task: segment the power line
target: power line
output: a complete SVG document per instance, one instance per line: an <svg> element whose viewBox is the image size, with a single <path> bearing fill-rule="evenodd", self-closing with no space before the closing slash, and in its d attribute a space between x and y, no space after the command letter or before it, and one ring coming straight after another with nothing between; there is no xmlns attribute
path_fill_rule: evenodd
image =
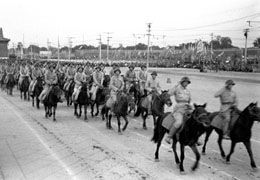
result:
<svg viewBox="0 0 260 180"><path fill-rule="evenodd" d="M199 29L209 27L216 26L229 23L233 23L233 22L242 20L248 18L258 16L260 16L260 13L256 13L251 15L241 17L239 18L229 20L216 23L212 24L211 24L200 26L188 28L173 29L165 30L156 30L159 31L175 31L190 30Z"/></svg>

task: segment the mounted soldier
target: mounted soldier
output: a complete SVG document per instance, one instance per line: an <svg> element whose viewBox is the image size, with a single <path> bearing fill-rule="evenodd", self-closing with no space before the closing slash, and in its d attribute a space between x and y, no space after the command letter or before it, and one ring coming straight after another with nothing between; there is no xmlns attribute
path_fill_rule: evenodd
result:
<svg viewBox="0 0 260 180"><path fill-rule="evenodd" d="M69 88L74 79L75 74L75 70L74 69L73 64L70 64L67 70L65 80L66 78L66 83L64 85L63 89L66 91L68 91Z"/></svg>
<svg viewBox="0 0 260 180"><path fill-rule="evenodd" d="M80 93L80 90L82 86L82 83L86 82L86 76L83 72L83 67L79 66L77 70L77 73L75 74L74 81L75 82L74 91L72 95L72 99L74 102L77 101L79 93Z"/></svg>
<svg viewBox="0 0 260 180"><path fill-rule="evenodd" d="M147 67L144 65L142 65L138 75L137 78L139 81L140 89L142 97L145 93L144 93L146 81L147 81Z"/></svg>
<svg viewBox="0 0 260 180"><path fill-rule="evenodd" d="M86 77L86 80L89 84L91 82L92 78L93 71L92 67L91 67L89 62L87 62L84 69L84 73Z"/></svg>
<svg viewBox="0 0 260 180"><path fill-rule="evenodd" d="M27 67L24 61L20 67L20 74L18 84L20 86L25 77L29 77L28 78L30 82L30 72L28 66Z"/></svg>
<svg viewBox="0 0 260 180"><path fill-rule="evenodd" d="M161 89L159 81L156 79L157 75L157 72L155 71L154 70L151 74L152 78L151 78L146 81L145 87L146 91L147 89L148 95L146 99L148 100L144 101L145 104L147 104L143 106L145 107L147 106L148 110L148 114L151 114L151 110L152 102L153 95L160 94L161 94Z"/></svg>
<svg viewBox="0 0 260 180"><path fill-rule="evenodd" d="M110 82L110 83L109 87L111 91L110 92L110 96L106 103L106 105L108 108L112 108L112 112L113 110L113 108L115 103L117 99L117 96L118 92L123 91L124 87L124 81L122 77L121 75L120 77L121 72L122 71L118 68L114 70L114 74L111 79Z"/></svg>
<svg viewBox="0 0 260 180"><path fill-rule="evenodd" d="M98 66L94 69L96 69L93 73L93 82L90 93L91 93L91 100L95 101L94 100L96 99L96 95L97 91L99 88L103 88L104 74L101 70L102 70L100 66Z"/></svg>
<svg viewBox="0 0 260 180"><path fill-rule="evenodd" d="M222 130L223 132L223 138L225 139L229 139L230 126L231 118L231 110L233 107L237 110L238 102L236 93L232 90L232 88L235 84L233 80L230 79L225 82L225 86L218 91L214 96L216 98L220 98L220 102L221 104L219 114L212 120L211 125Z"/></svg>
<svg viewBox="0 0 260 180"><path fill-rule="evenodd" d="M129 91L130 87L131 87L133 82L136 81L136 75L134 70L134 66L132 65L130 65L129 68L130 69L126 72L125 77L125 83L127 84L125 84L127 92Z"/></svg>
<svg viewBox="0 0 260 180"><path fill-rule="evenodd" d="M183 77L178 85L169 90L169 92L168 92L170 95L175 97L176 104L173 110L173 114L172 112L167 118L165 118L162 124L162 126L169 130L169 133L165 141L170 144L174 135L176 135L176 134L179 129L183 124L183 120L184 116L186 113L190 114L192 109L191 105L190 104L191 100L191 96L190 92L187 88L187 87L191 82L189 78L187 77Z"/></svg>
<svg viewBox="0 0 260 180"><path fill-rule="evenodd" d="M58 79L57 75L55 71L55 65L51 64L50 64L48 69L46 69L45 76L45 85L44 89L40 95L39 98L40 101L44 101L44 100L48 95L52 88L52 86L58 83ZM60 99L59 102L62 102Z"/></svg>
<svg viewBox="0 0 260 180"><path fill-rule="evenodd" d="M118 68L118 64L114 63L112 64L112 68L109 73L110 78L112 78L114 74L114 71Z"/></svg>
<svg viewBox="0 0 260 180"><path fill-rule="evenodd" d="M43 76L41 69L40 69L38 64L35 64L33 69L32 70L32 80L30 84L29 89L30 94L32 94L34 90L35 86L37 82L37 79Z"/></svg>

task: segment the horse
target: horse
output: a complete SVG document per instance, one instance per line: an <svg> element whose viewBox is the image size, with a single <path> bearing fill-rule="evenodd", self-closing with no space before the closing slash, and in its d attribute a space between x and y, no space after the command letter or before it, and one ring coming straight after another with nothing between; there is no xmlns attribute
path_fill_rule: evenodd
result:
<svg viewBox="0 0 260 180"><path fill-rule="evenodd" d="M129 93L133 93L134 95L135 100L135 104L137 105L141 99L142 95L141 94L140 86L138 81L133 81L130 87L129 92Z"/></svg>
<svg viewBox="0 0 260 180"><path fill-rule="evenodd" d="M0 80L0 86L2 91L5 90L6 85L5 87L5 85L6 73L3 73Z"/></svg>
<svg viewBox="0 0 260 180"><path fill-rule="evenodd" d="M179 164L180 172L184 173L183 161L184 161L185 154L184 149L185 151L185 146L189 146L192 150L196 156L196 160L193 166L192 165L192 170L195 171L198 167L200 158L200 154L197 148L197 142L199 137L205 132L206 128L210 125L210 121L208 117L208 113L205 108L206 108L206 104L202 105L198 105L194 104L194 108L195 108L191 114L186 117L184 117L184 125L180 128L178 133L173 138L173 142L172 147L175 157L175 161L178 166ZM169 132L169 130L163 127L162 124L164 118L170 114L170 112L168 112L158 118L156 128L155 126L154 133L152 138L152 142L157 143L157 146L155 154L155 161L159 161L159 150L161 143L162 140L166 132ZM180 161L176 150L176 145L178 141L180 144Z"/></svg>
<svg viewBox="0 0 260 180"><path fill-rule="evenodd" d="M215 127L211 126L207 128L206 133L204 144L202 150L202 154L205 154L207 141L213 130L218 133L218 143L220 151L222 158L226 158L226 161L228 165L230 162L230 158L234 151L236 144L242 142L246 148L250 158L251 164L250 162L251 166L256 171L257 167L254 160L252 151L251 146L251 130L254 123L254 121L256 121L260 122L260 109L258 106L257 108L257 103L250 103L243 111L239 113L239 117L238 118L233 124L231 128L230 133L231 146L229 154L226 156L222 146L223 132L222 130ZM210 114L209 118L210 118L211 121L218 113L219 112L215 112Z"/></svg>
<svg viewBox="0 0 260 180"><path fill-rule="evenodd" d="M161 91L163 92L159 95L153 95L152 105L151 109L154 122L154 128L156 125L156 117L161 116L164 114L164 105L171 106L172 104L172 102L169 93L168 95L168 91ZM148 109L147 107L143 107L142 104L143 101L146 100L147 100L145 96L139 103L137 109L136 114L135 112L135 117L137 117L141 114L143 121L143 129L147 129L146 123L146 119L148 115Z"/></svg>
<svg viewBox="0 0 260 180"><path fill-rule="evenodd" d="M128 108L129 106L128 114L130 114L133 110L135 113L136 106L135 101L134 94L130 93L127 93L128 101Z"/></svg>
<svg viewBox="0 0 260 180"><path fill-rule="evenodd" d="M21 83L20 88L20 96L22 100L22 93L24 96L24 100L26 100L26 98L29 102L30 98L29 93L28 93L30 82L29 81L29 77L27 76L25 76Z"/></svg>
<svg viewBox="0 0 260 180"><path fill-rule="evenodd" d="M7 94L12 95L13 93L13 87L15 86L15 82L14 75L13 74L9 74L7 75L7 79L6 86Z"/></svg>
<svg viewBox="0 0 260 180"><path fill-rule="evenodd" d="M84 82L83 84L82 82L82 86L77 99L74 103L74 115L79 118L81 117L82 111L82 106L84 106L84 119L85 121L89 120L87 118L87 108L89 101L89 97L88 92L89 90L88 83ZM77 112L77 108L79 105L79 113Z"/></svg>
<svg viewBox="0 0 260 180"><path fill-rule="evenodd" d="M45 117L47 118L52 116L53 114L53 121L56 121L56 116L55 118L56 112L57 104L59 101L61 97L62 92L58 85L52 85L51 89L49 93L45 99L44 98L43 102L45 109Z"/></svg>
<svg viewBox="0 0 260 180"><path fill-rule="evenodd" d="M118 125L118 133L122 135L121 130L120 124L121 125L120 119L121 115L125 121L125 124L122 130L125 131L127 127L128 123L127 115L128 113L128 98L126 93L122 92L118 92L117 97L117 101L115 102L112 112L110 108L105 105L103 106L101 112L103 121L106 117L106 126L108 129L112 129L111 123L112 113L113 112L115 115L117 119Z"/></svg>
<svg viewBox="0 0 260 180"><path fill-rule="evenodd" d="M67 102L67 106L73 105L72 104L72 95L74 91L75 82L73 81L72 81L69 86L68 90L65 90L65 97Z"/></svg>
<svg viewBox="0 0 260 180"><path fill-rule="evenodd" d="M91 112L92 117L97 116L99 113L99 106L105 104L106 100L107 100L109 95L109 91L110 91L108 87L109 85L110 80L110 76L109 75L105 75L104 78L103 84L103 88L98 88L97 92L96 93L96 99L94 100L90 100ZM94 107L96 104L96 111L97 111L94 115Z"/></svg>
<svg viewBox="0 0 260 180"><path fill-rule="evenodd" d="M34 108L35 103L34 99L36 99L36 108L38 109L40 108L39 103L40 105L40 101L39 98L38 98L41 93L43 89L43 81L42 77L37 77L35 86L33 91L31 95L32 99L32 105Z"/></svg>
<svg viewBox="0 0 260 180"><path fill-rule="evenodd" d="M61 89L63 89L65 82L65 73L59 73L61 72L57 73L58 77L58 84Z"/></svg>

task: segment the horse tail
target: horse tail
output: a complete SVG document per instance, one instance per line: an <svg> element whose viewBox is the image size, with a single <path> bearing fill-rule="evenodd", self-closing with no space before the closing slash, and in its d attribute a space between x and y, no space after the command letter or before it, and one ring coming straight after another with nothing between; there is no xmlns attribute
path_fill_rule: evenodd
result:
<svg viewBox="0 0 260 180"><path fill-rule="evenodd" d="M151 140L152 141L155 143L159 143L158 142L160 139L160 134L162 126L161 124L164 117L165 116L159 116L156 123L156 127L155 125L153 136Z"/></svg>
<svg viewBox="0 0 260 180"><path fill-rule="evenodd" d="M139 105L138 104L136 112L134 116L136 117L140 116L141 112L141 106Z"/></svg>

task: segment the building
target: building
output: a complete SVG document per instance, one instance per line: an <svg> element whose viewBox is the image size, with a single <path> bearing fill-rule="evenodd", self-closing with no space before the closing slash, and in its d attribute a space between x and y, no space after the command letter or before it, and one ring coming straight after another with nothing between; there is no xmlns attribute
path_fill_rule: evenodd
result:
<svg viewBox="0 0 260 180"><path fill-rule="evenodd" d="M8 49L7 45L8 47L8 42L11 40L3 37L3 32L1 27L0 30L0 59L7 59L8 57Z"/></svg>

